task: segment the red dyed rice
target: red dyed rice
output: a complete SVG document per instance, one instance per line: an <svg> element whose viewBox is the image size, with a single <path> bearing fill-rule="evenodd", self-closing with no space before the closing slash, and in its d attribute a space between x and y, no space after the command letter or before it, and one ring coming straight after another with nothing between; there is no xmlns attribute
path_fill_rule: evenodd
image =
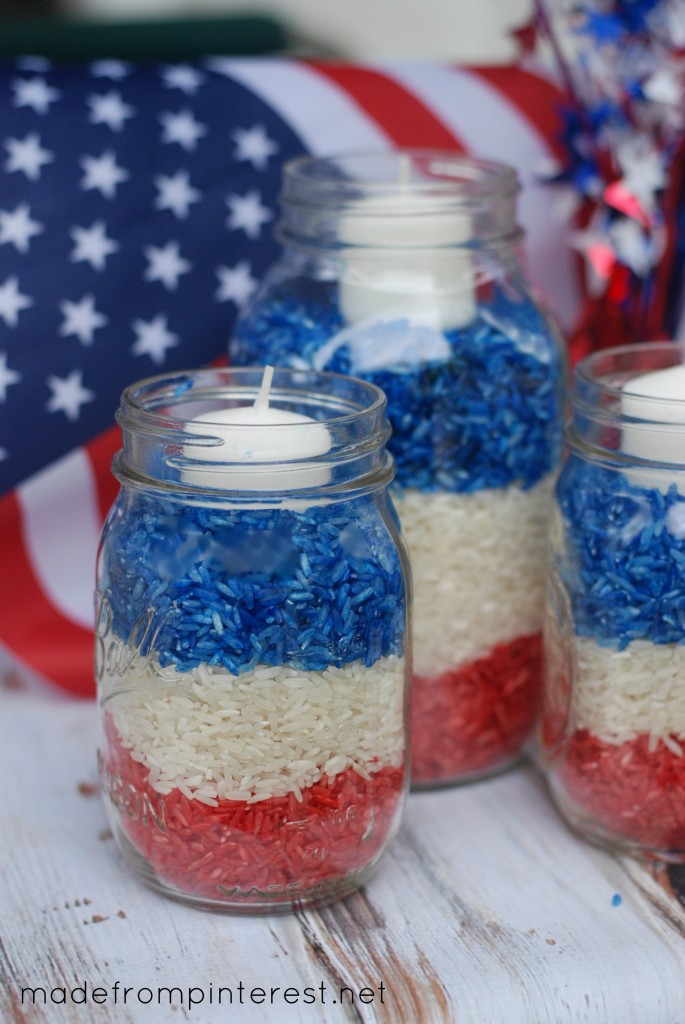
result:
<svg viewBox="0 0 685 1024"><path fill-rule="evenodd" d="M685 851L685 756L677 756L660 741L653 751L649 751L649 735L643 734L633 740L619 744L607 744L583 728L573 733L568 741L556 749L546 751L551 762L550 773L552 784L559 794L562 804L569 802L571 813L581 828L587 827L606 840L638 845L647 850L667 852ZM543 723L542 740L556 737L559 731L557 725Z"/></svg>
<svg viewBox="0 0 685 1024"><path fill-rule="evenodd" d="M541 671L541 642L539 634L496 646L488 656L436 677L418 677L414 679L412 698L412 783L427 784L453 781L503 767L518 754L533 730L539 699Z"/></svg>
<svg viewBox="0 0 685 1024"><path fill-rule="evenodd" d="M295 901L320 892L369 866L381 852L397 820L404 788L404 769L386 767L365 780L350 768L329 781L327 776L303 792L301 803L293 794L249 804L242 801L220 800L216 808L186 797L177 789L164 798L149 785L147 769L134 760L122 744L111 718L107 716L107 749L102 758L103 775L117 778L117 792L136 792L136 817L119 810L119 820L125 833L159 878L188 895L235 903L263 902L265 897L277 900L292 893ZM156 809L158 818L163 804L164 829L160 828L150 808ZM148 813L139 812L146 805Z"/></svg>

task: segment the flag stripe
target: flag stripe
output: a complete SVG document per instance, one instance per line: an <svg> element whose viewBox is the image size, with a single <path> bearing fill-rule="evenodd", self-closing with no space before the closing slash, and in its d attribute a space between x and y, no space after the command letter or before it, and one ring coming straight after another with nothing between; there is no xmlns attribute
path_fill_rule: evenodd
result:
<svg viewBox="0 0 685 1024"><path fill-rule="evenodd" d="M471 74L482 79L495 89L517 108L522 117L538 131L545 143L559 159L565 159L566 155L561 136L563 126L561 111L564 101L564 96L557 86L521 68L492 67L470 69Z"/></svg>
<svg viewBox="0 0 685 1024"><path fill-rule="evenodd" d="M52 606L56 606L65 618L87 630L93 627L93 607L94 567L101 523L92 466L84 450L78 448L18 487L17 496L22 516L22 534L33 576L44 591Z"/></svg>
<svg viewBox="0 0 685 1024"><path fill-rule="evenodd" d="M119 484L111 470L111 463L114 456L121 447L121 431L116 425L99 435L86 446L86 452L91 463L98 502L100 521L104 521L119 491Z"/></svg>
<svg viewBox="0 0 685 1024"><path fill-rule="evenodd" d="M5 546L3 571L0 575L0 605L3 609L1 637L6 646L33 667L36 671L59 687L75 695L91 696L93 691L92 673L83 671L85 666L92 664L93 640L92 630L83 628L61 615L43 592L20 540L22 533L22 513L16 494L11 493L0 500L0 535L12 538L13 542Z"/></svg>
<svg viewBox="0 0 685 1024"><path fill-rule="evenodd" d="M312 67L291 61L274 59L214 58L207 65L214 71L234 79L252 91L273 108L299 137L308 152L319 155L353 150L385 150L391 147L390 135L380 127L342 90Z"/></svg>
<svg viewBox="0 0 685 1024"><path fill-rule="evenodd" d="M314 63L312 67L341 88L389 135L396 146L405 147L443 148L463 152L465 147L455 132L450 130L429 108L399 82L375 69L341 65Z"/></svg>

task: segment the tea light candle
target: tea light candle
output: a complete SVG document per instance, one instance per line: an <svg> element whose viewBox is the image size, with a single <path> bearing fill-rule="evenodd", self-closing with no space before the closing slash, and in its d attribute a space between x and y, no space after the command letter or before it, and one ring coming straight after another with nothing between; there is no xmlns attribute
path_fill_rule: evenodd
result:
<svg viewBox="0 0 685 1024"><path fill-rule="evenodd" d="M621 448L625 453L649 462L682 464L685 458L685 365L681 364L640 375L627 382L622 391L621 410L623 415L645 421L636 425L624 424ZM629 477L637 486L657 488L665 493L674 482L681 493L685 494L685 480L679 479L684 475L675 471L647 467L643 469L631 469Z"/></svg>
<svg viewBox="0 0 685 1024"><path fill-rule="evenodd" d="M406 317L439 330L463 327L474 319L476 306L474 265L470 252L462 247L472 236L471 218L465 212L456 210L439 195L413 191L407 181L408 163L401 162L397 193L361 199L342 217L339 232L341 241L355 247L344 251L344 265L341 273L339 298L341 313L349 324L372 320Z"/></svg>
<svg viewBox="0 0 685 1024"><path fill-rule="evenodd" d="M326 454L331 449L331 436L326 426L309 417L270 405L270 390L275 368L266 366L259 392L253 405L218 409L194 417L186 426L186 432L205 438L219 438L219 444L184 445L184 456L198 460L197 468L185 468L181 475L183 482L215 489L258 491L277 491L321 486L330 482L330 470L325 466L297 466L298 462ZM235 464L245 464L245 470L237 469ZM215 463L216 467L208 468L207 462Z"/></svg>

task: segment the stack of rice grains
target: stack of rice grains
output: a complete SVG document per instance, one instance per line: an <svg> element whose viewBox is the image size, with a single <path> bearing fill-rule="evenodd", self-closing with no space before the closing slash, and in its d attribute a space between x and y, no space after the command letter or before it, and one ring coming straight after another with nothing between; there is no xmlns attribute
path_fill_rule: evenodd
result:
<svg viewBox="0 0 685 1024"><path fill-rule="evenodd" d="M406 781L404 715L405 679L403 640L406 619L403 578L398 551L370 496L338 505L250 510L204 507L154 495L136 494L109 519L101 558L98 669L105 712L101 768L118 839L133 846L139 872L168 893L197 902L253 905L254 909L325 902L355 888L378 859L398 827Z"/></svg>

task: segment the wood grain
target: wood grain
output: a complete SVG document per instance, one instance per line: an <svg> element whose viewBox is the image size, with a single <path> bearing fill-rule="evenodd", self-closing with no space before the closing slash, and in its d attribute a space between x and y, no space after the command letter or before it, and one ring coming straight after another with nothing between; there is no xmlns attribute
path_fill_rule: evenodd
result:
<svg viewBox="0 0 685 1024"><path fill-rule="evenodd" d="M685 1018L685 919L683 871L654 868L592 848L568 832L549 803L542 781L531 767L470 787L412 796L401 835L367 887L341 903L313 912L258 918L206 914L168 901L149 891L129 874L112 840L95 786L96 711L92 704L61 701L18 693L3 693L0 715L0 769L4 783L0 814L0 1021L4 1024L188 1021L199 1023L229 1020L286 1024L354 1022L388 1024L681 1024ZM116 1002L99 1005L32 1006L20 1000L22 986L75 987L84 983L106 988L180 986L183 1000L173 993L175 1006ZM245 994L254 988L324 988L324 1002L285 1005L277 992L274 1005L208 1004L221 985L236 990L242 980ZM341 989L374 989L374 1003L339 998ZM206 1002L189 1008L186 994L191 987L204 990Z"/></svg>

